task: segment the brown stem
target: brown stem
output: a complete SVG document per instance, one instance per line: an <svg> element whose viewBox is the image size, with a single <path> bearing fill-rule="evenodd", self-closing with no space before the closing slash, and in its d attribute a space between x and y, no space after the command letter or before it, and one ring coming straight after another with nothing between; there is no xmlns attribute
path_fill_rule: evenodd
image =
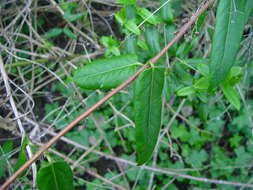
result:
<svg viewBox="0 0 253 190"><path fill-rule="evenodd" d="M0 188L0 190L5 190L11 183L15 181L16 178L20 175L48 149L50 147L64 135L77 125L80 121L84 119L88 116L100 106L117 93L128 85L137 78L140 73L149 67L149 65L145 64L133 75L118 87L113 90L95 104L77 118L61 131L55 136L47 143L29 160L12 175ZM155 63L162 57L173 44L180 39L196 20L210 5L214 0L208 0L191 18L179 31L175 37L170 41L166 47L162 49L160 53L158 53L155 57L150 60L150 62L154 64Z"/></svg>

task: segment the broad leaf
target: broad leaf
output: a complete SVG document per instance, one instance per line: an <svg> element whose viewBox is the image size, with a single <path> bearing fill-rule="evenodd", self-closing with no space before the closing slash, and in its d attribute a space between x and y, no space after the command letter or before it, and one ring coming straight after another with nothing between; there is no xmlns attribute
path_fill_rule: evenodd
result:
<svg viewBox="0 0 253 190"><path fill-rule="evenodd" d="M44 167L42 167L39 171L37 175L37 182L38 190L74 190L73 181L73 175L72 171L70 167L67 163L62 161L60 161L56 162L50 163Z"/></svg>
<svg viewBox="0 0 253 190"><path fill-rule="evenodd" d="M237 52L239 48L242 35L243 34L244 26L248 19L251 10L253 6L252 0L220 0L218 8L216 17L217 19L215 27L215 31L213 39L210 68L211 74L211 89L219 85L227 75L231 68L234 64Z"/></svg>
<svg viewBox="0 0 253 190"><path fill-rule="evenodd" d="M223 83L222 86L222 90L225 96L230 103L238 110L240 109L240 100L239 96L237 92L233 87L226 83Z"/></svg>
<svg viewBox="0 0 253 190"><path fill-rule="evenodd" d="M111 58L95 60L94 62L88 64L84 67L78 70L75 74L73 79L76 84L81 87L87 89L108 89L117 87L119 85L127 79L132 75L133 75L139 65L141 65L137 60L137 56L133 55L124 55L120 56L116 56Z"/></svg>
<svg viewBox="0 0 253 190"><path fill-rule="evenodd" d="M152 68L145 70L138 78L135 88L135 114L136 136L138 162L139 165L143 164L149 160L156 145L160 129L161 122L162 102L162 95L164 80L164 69L152 67Z"/></svg>

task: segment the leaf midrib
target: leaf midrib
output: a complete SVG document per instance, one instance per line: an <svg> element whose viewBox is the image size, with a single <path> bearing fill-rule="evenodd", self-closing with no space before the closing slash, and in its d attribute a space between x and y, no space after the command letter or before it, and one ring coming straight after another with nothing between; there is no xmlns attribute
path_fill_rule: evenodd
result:
<svg viewBox="0 0 253 190"><path fill-rule="evenodd" d="M55 173L55 171L52 163L51 166L53 176L56 186L57 190L60 190L58 185L57 180Z"/></svg>
<svg viewBox="0 0 253 190"><path fill-rule="evenodd" d="M123 69L128 67L140 65L138 64L134 63L136 64L132 64L124 66L118 67L115 69L113 69L106 71L96 73L85 76L86 77L88 78L95 77L98 75L102 75L107 73L112 72L119 70L123 70Z"/></svg>

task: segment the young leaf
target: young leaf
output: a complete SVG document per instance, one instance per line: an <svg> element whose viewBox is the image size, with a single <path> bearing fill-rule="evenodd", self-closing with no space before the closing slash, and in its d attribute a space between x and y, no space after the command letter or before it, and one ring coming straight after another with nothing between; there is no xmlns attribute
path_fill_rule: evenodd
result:
<svg viewBox="0 0 253 190"><path fill-rule="evenodd" d="M235 61L236 56L240 43L244 28L244 26L248 19L250 11L252 10L253 6L252 0L221 0L219 3L216 17L217 19L215 27L215 31L213 39L213 43L212 47L210 68L211 76L211 81L210 87L213 88L219 85L227 75L233 65Z"/></svg>
<svg viewBox="0 0 253 190"><path fill-rule="evenodd" d="M95 60L94 62L88 64L84 67L78 70L77 71L74 76L73 81L78 85L83 88L88 89L108 89L117 87L119 85L132 75L136 71L137 67L141 65L137 60L137 56L129 54L129 55L116 56L111 58Z"/></svg>
<svg viewBox="0 0 253 190"><path fill-rule="evenodd" d="M222 86L222 90L225 96L230 103L238 110L240 109L240 99L238 94L236 90L231 86L227 83L223 83Z"/></svg>
<svg viewBox="0 0 253 190"><path fill-rule="evenodd" d="M147 20L147 22L151 24L155 24L154 25L159 23L160 21L159 17L156 16L147 9L145 8L141 8L137 7L137 14L145 20L146 18Z"/></svg>
<svg viewBox="0 0 253 190"><path fill-rule="evenodd" d="M71 30L67 29L63 29L63 33L70 38L76 40L77 38L77 37Z"/></svg>
<svg viewBox="0 0 253 190"><path fill-rule="evenodd" d="M135 114L136 136L136 140L138 161L137 161L139 165L143 164L149 160L156 145L160 129L161 122L162 102L162 95L164 80L164 69L152 67L148 69L141 73L137 81L135 88Z"/></svg>
<svg viewBox="0 0 253 190"><path fill-rule="evenodd" d="M140 30L136 24L134 20L130 20L126 22L124 26L125 26L126 29L133 33L137 35L140 35Z"/></svg>
<svg viewBox="0 0 253 190"><path fill-rule="evenodd" d="M64 19L70 22L72 22L82 18L84 16L88 14L85 12L73 14L69 12L66 12L63 17Z"/></svg>
<svg viewBox="0 0 253 190"><path fill-rule="evenodd" d="M189 87L184 87L177 91L177 96L186 96L191 95L195 93L195 90L193 86L187 86Z"/></svg>
<svg viewBox="0 0 253 190"><path fill-rule="evenodd" d="M56 162L50 163L44 167L42 167L39 171L37 175L37 182L38 190L74 190L73 181L73 175L72 171L70 167L67 163L62 161L60 161Z"/></svg>
<svg viewBox="0 0 253 190"><path fill-rule="evenodd" d="M43 35L43 37L47 39L55 37L61 34L63 31L61 28L54 28L50 30Z"/></svg>
<svg viewBox="0 0 253 190"><path fill-rule="evenodd" d="M209 88L209 84L210 82L208 77L203 77L199 79L195 82L194 87L197 91L205 91Z"/></svg>

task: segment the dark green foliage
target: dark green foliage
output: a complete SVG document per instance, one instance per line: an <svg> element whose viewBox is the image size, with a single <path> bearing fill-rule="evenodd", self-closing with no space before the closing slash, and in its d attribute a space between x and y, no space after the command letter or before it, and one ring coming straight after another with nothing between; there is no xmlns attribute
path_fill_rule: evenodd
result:
<svg viewBox="0 0 253 190"><path fill-rule="evenodd" d="M53 190L51 189L58 190L74 190L73 181L73 174L70 167L67 163L62 161L57 161L59 162L52 162L47 164L41 168L40 169L37 175L37 181L38 189L41 190Z"/></svg>

